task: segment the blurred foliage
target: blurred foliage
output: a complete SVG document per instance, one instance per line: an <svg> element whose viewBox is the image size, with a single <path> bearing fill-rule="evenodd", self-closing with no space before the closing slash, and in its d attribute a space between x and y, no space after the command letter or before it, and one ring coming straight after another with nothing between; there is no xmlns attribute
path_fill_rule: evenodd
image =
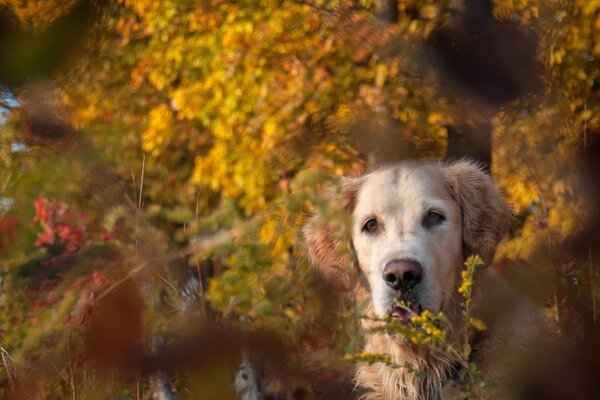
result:
<svg viewBox="0 0 600 400"><path fill-rule="evenodd" d="M298 357L304 371L278 375L264 385L275 395L300 387L314 397L331 396L315 390L337 381L328 370L351 377L352 361L365 361L356 321L362 313L324 289L306 259L300 231L308 215L326 207L325 194L338 176L360 174L376 160L373 149L386 146L385 133L399 140L387 151L417 158L444 158L449 125L469 121L462 99L430 53L429 38L438 29L451 28L461 14L460 1L398 0L398 22L384 26L376 20L373 0L302 1L246 0L175 1L125 0L106 3L4 0L23 30L41 35L83 4L98 9L98 17L81 48L46 82L32 80L13 90L21 105L13 107L0 127L0 253L2 257L0 335L3 369L0 373L2 390L40 398L127 396L148 399L155 370L137 371L139 361L150 352L162 355L152 344L152 338L162 337L168 348L186 339L186 334L216 322L274 332L294 349L283 354ZM599 73L600 39L600 0L532 1L493 0L493 12L497 21L538 35L537 53L543 89L505 103L493 118L492 172L517 214L514 235L501 246L498 257L508 277L526 260L537 265L549 282L538 298L566 330L569 313L566 290L559 290L575 278L587 311L595 317L599 283L594 254L584 261L561 255L561 244L578 229L593 210L584 202L578 154L597 138L600 127ZM181 356L184 367L171 372L172 382L183 398L220 398L238 359L210 358L211 345ZM208 374L190 360L191 355L217 362ZM422 326L434 333L429 316L423 316ZM52 209L53 223L39 212ZM34 379L39 383L26 387L17 384ZM118 379L113 369L128 371ZM477 319L472 321L474 328L484 328ZM25 52L31 42L19 42Z"/></svg>

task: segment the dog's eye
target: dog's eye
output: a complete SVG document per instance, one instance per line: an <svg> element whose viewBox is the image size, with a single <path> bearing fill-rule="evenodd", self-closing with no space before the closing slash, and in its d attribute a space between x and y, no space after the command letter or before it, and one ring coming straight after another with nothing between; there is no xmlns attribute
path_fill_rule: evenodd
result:
<svg viewBox="0 0 600 400"><path fill-rule="evenodd" d="M362 231L368 233L375 233L379 229L379 225L377 219L373 218L370 218L365 222L363 226Z"/></svg>
<svg viewBox="0 0 600 400"><path fill-rule="evenodd" d="M423 221L423 225L428 228L438 225L445 221L446 219L440 212L431 210L433 211L428 211Z"/></svg>

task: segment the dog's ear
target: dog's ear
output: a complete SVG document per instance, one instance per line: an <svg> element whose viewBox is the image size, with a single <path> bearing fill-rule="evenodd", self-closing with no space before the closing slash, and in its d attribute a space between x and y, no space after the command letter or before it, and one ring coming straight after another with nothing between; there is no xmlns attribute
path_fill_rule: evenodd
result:
<svg viewBox="0 0 600 400"><path fill-rule="evenodd" d="M346 212L350 215L354 210L356 204L358 193L362 185L362 178L353 178L341 177L341 194L343 202L343 207Z"/></svg>
<svg viewBox="0 0 600 400"><path fill-rule="evenodd" d="M361 183L361 179L342 178L340 190L330 192L325 206L309 219L303 230L309 257L312 264L318 268L327 285L336 290L342 292L352 290L357 282L358 270L352 248L350 236L351 232L351 215L356 203L356 199Z"/></svg>
<svg viewBox="0 0 600 400"><path fill-rule="evenodd" d="M460 206L462 217L463 242L465 247L465 256L474 255L479 255L487 265L492 261L497 246L510 227L512 220L512 213L510 208L503 198L490 177L474 162L467 160L460 160L446 167L445 174L451 193Z"/></svg>

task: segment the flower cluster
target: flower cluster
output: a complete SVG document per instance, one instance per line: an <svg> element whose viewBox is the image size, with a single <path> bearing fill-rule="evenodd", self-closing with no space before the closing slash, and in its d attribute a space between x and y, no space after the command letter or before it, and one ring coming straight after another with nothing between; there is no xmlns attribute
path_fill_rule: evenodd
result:
<svg viewBox="0 0 600 400"><path fill-rule="evenodd" d="M87 226L85 222L86 218L85 214L81 213L73 213L68 210L69 206L67 204L54 200L49 200L45 198L39 198L34 202L36 215L32 221L40 224L42 230L38 235L35 245L39 247L59 245L64 252L69 253L76 252L84 242Z"/></svg>
<svg viewBox="0 0 600 400"><path fill-rule="evenodd" d="M442 312L434 313L428 310L425 310L421 313L410 318L410 323L399 322L394 319L387 320L387 324L373 328L369 331L374 332L384 331L389 334L398 334L407 341L416 345L424 345L433 349L444 350L450 327L448 319Z"/></svg>
<svg viewBox="0 0 600 400"><path fill-rule="evenodd" d="M435 314L426 309L420 315L416 315L411 318L412 328L409 333L409 338L411 342L418 345L421 344L437 346L442 344L445 342L447 335L447 331L442 328L446 320L444 315L440 312Z"/></svg>
<svg viewBox="0 0 600 400"><path fill-rule="evenodd" d="M470 256L465 263L466 269L462 271L461 276L462 282L458 289L459 294L460 294L466 299L470 299L474 281L473 282L473 277L476 269L483 265L483 262L479 256Z"/></svg>

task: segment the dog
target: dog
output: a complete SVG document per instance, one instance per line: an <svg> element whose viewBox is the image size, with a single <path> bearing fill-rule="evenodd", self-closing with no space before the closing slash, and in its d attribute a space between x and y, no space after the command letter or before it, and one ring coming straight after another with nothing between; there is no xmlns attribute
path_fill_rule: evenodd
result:
<svg viewBox="0 0 600 400"><path fill-rule="evenodd" d="M512 398L525 369L540 343L545 341L554 329L542 310L510 287L490 264L500 241L509 230L513 218L511 210L489 176L473 161L461 160L450 164L411 161L378 169L358 178L342 178L340 193L331 197L330 204L341 207L344 222L333 227L329 217L320 213L313 215L303 229L310 261L317 267L327 284L339 291L351 293L358 302L366 301L366 317L362 323L365 328L372 328L387 318L401 324L410 324L412 318L425 310L444 313L457 332L468 325L462 316L458 291L465 260L472 255L478 255L484 264L475 274L472 298L473 314L486 324L485 330L469 329L468 339L471 350L469 360L477 365L488 385L488 394L494 398ZM367 335L364 351L389 355L394 364L411 368L392 368L388 363L359 364L355 380L365 399L438 399L449 382L460 383L460 368L450 356L430 351L399 336L383 332L373 332ZM409 308L399 307L398 300L408 300Z"/></svg>

